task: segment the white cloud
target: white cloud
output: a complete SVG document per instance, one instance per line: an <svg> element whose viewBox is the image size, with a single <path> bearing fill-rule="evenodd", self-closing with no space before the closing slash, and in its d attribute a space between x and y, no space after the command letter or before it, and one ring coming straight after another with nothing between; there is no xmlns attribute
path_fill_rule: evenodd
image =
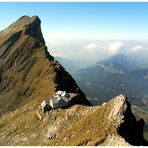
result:
<svg viewBox="0 0 148 148"><path fill-rule="evenodd" d="M141 45L137 45L139 46L132 47L131 50L132 51L136 52L142 50L143 50L143 46Z"/></svg>
<svg viewBox="0 0 148 148"><path fill-rule="evenodd" d="M86 49L89 50L95 49L97 46L95 43L91 43L87 45L86 44Z"/></svg>
<svg viewBox="0 0 148 148"><path fill-rule="evenodd" d="M109 44L110 43L106 44L108 43L103 44L99 43L95 43L93 42L88 44L84 46L85 51L87 51L87 53L90 57L91 54L92 58L99 57L99 58L103 57L107 57L106 58L119 53L124 52L120 49L123 49L124 43L120 41L115 41L113 42Z"/></svg>
<svg viewBox="0 0 148 148"><path fill-rule="evenodd" d="M119 51L123 46L124 45L123 42L119 41L116 41L114 42L110 44L109 44L107 49L109 53L114 54L118 53Z"/></svg>
<svg viewBox="0 0 148 148"><path fill-rule="evenodd" d="M83 48L90 53L90 54L95 55L97 51L97 48L100 47L96 44L94 43L90 43L88 44Z"/></svg>
<svg viewBox="0 0 148 148"><path fill-rule="evenodd" d="M84 64L85 62L88 64L92 64L98 61L100 61L108 58L117 54L129 54L138 56L143 54L147 55L148 53L148 43L139 41L140 42L134 41L130 41L110 40L100 40L90 39L92 40L85 39L81 40L77 39L72 39L55 38L51 36L51 34L50 34L46 36L45 35L46 43L46 44L48 47L49 52L54 56L58 56L69 59L83 62Z"/></svg>

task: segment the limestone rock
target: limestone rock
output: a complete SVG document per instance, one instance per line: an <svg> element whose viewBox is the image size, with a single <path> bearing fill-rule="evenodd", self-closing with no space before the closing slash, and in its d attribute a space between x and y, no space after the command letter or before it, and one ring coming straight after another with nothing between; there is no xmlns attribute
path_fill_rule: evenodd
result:
<svg viewBox="0 0 148 148"><path fill-rule="evenodd" d="M144 125L145 124L143 119L140 119L137 121L135 116L134 115L131 110L131 105L128 101L127 97L123 95L120 95L116 97L109 102L112 105L111 110L108 117L111 122L114 122L117 128L117 131L120 136L124 137L126 141L130 143L132 145L148 145L148 142L144 139L143 135L143 131Z"/></svg>

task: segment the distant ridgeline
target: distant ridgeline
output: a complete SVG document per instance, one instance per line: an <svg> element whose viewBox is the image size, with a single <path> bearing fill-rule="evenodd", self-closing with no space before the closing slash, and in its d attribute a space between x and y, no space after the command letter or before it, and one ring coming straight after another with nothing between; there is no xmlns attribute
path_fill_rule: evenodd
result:
<svg viewBox="0 0 148 148"><path fill-rule="evenodd" d="M80 70L75 76L76 79L79 85L85 93L87 97L89 97L91 102L94 104L99 104L109 100L111 98L121 93L125 94L125 95L129 96L131 102L138 105L147 105L148 107L148 95L147 91L148 87L148 67L145 67L139 66L137 62L133 59L125 55L116 55L106 60L101 62L97 62L97 63L87 68Z"/></svg>

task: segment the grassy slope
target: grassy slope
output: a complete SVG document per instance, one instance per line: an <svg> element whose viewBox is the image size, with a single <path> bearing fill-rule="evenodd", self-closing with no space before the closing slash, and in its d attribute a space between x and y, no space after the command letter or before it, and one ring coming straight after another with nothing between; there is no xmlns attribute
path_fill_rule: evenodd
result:
<svg viewBox="0 0 148 148"><path fill-rule="evenodd" d="M8 111L10 111L29 103L39 103L43 100L50 97L54 93L56 88L70 92L75 92L77 87L78 87L76 83L72 77L65 70L58 62L54 61L53 57L47 52L47 48L42 37L40 26L40 22L39 18L35 17L31 18L27 17L23 17L15 23L11 25L5 30L0 33L0 93L0 115ZM81 105L84 101L84 105L87 101L84 94L80 91L81 98L83 101L79 100ZM8 46L8 42L10 45Z"/></svg>

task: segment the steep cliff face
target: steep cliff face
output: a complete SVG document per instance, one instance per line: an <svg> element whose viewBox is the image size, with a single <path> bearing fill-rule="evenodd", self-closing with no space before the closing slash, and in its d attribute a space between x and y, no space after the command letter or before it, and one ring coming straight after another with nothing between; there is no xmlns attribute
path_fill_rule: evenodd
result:
<svg viewBox="0 0 148 148"><path fill-rule="evenodd" d="M142 118L137 121L135 116L132 112L131 109L131 105L129 101L128 103L127 97L122 95L120 95L113 100L112 101L113 107L111 111L109 116L110 120L115 120L117 124L117 133L121 136L129 143L132 145L148 145L148 142L144 139L143 134L143 130L145 123L143 119Z"/></svg>
<svg viewBox="0 0 148 148"><path fill-rule="evenodd" d="M120 95L110 100L110 101L105 104L101 106L96 106L90 107L86 106L78 105L73 106L68 109L62 109L52 110L46 114L43 114L38 107L38 105L29 106L25 106L20 108L13 111L8 114L2 116L0 122L0 145L40 145L61 146L65 145L78 146L83 145L92 146L96 145L105 146L119 146L142 145L148 145L147 141L144 140L142 131L143 129L144 123L141 118L141 120L137 121L131 111L130 105L125 96Z"/></svg>
<svg viewBox="0 0 148 148"><path fill-rule="evenodd" d="M0 103L1 113L7 110L11 110L27 103L40 102L44 99L49 98L54 92L54 91L59 89L68 91L69 92L75 92L78 87L76 83L69 73L65 71L65 70L58 62L54 61L54 59L47 50L44 39L42 34L40 25L41 23L40 19L36 16L31 17L27 16L23 16L4 30L0 32ZM81 98L75 103L87 105L90 105L82 91L80 89L79 93Z"/></svg>

